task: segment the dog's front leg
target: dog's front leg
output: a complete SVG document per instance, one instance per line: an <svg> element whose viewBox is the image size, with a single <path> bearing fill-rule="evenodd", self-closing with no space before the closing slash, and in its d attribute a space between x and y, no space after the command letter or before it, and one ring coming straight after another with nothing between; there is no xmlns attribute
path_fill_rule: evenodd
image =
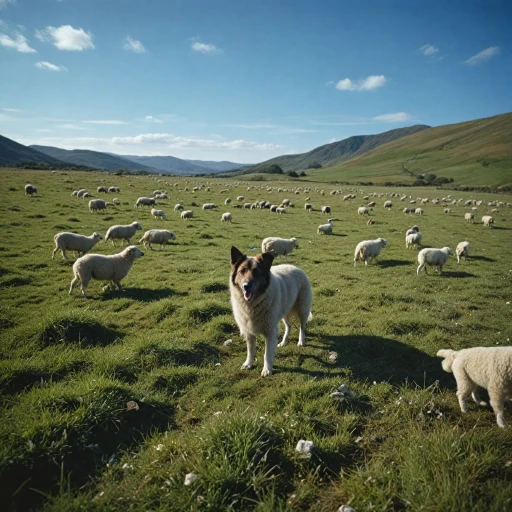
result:
<svg viewBox="0 0 512 512"><path fill-rule="evenodd" d="M263 376L267 376L272 374L272 369L275 352L278 340L278 331L269 333L266 337L265 344L264 365L261 374Z"/></svg>
<svg viewBox="0 0 512 512"><path fill-rule="evenodd" d="M251 369L255 358L256 348L256 336L252 334L245 334L245 336L247 347L247 358L243 365L242 365L241 369Z"/></svg>

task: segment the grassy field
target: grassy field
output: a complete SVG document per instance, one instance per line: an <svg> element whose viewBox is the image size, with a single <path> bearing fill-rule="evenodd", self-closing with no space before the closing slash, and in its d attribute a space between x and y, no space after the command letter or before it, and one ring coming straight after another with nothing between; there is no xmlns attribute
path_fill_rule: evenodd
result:
<svg viewBox="0 0 512 512"><path fill-rule="evenodd" d="M464 417L458 407L453 376L442 371L437 349L511 344L512 258L512 209L500 206L494 229L484 228L479 219L492 208L480 206L474 224L464 223L464 199L511 201L511 196L450 192L459 202L447 216L443 205L425 204L423 217L402 214L407 203L394 198L392 211L381 207L387 196L375 198L374 225L357 215L357 206L367 203L358 189L356 200L342 201L349 187L342 187L340 195L330 195L333 185L309 183L311 192L278 192L279 184L208 181L212 192L191 190L206 181L168 178L113 176L101 173L19 171L2 169L0 296L1 496L2 510L101 511L149 510L181 511L185 510L334 511L346 503L360 511L508 511L512 509L512 429L500 429L490 408L470 404ZM255 369L240 371L246 351L231 312L228 287L231 245L255 256L265 236L297 237L301 246L285 260L305 270L313 287L313 319L308 325L306 347L296 347L297 325L292 330L292 344L277 350L273 376L261 378L263 343L259 340ZM89 301L77 291L68 297L74 259L51 258L56 232L105 233L110 225L139 221L145 230L157 227L174 230L177 239L165 250L146 250L123 282L126 292L119 294L94 281L88 287ZM442 273L416 276L417 250L405 250L405 230L418 223L426 246L441 247L469 239L472 257L458 265L452 257ZM72 191L85 186L94 194L98 185L119 185L121 205L102 213L89 213L86 201L71 196ZM389 240L378 263L353 267L353 251L358 241L379 237ZM148 210L134 210L135 199L159 188L167 190L172 199L160 202L169 220L153 221ZM297 206L279 217L265 210L236 209L236 196L245 195L245 201L291 199ZM302 209L307 196L316 209L330 204L335 219L333 236L316 235L317 226L327 220L318 210L308 214ZM314 441L316 449L311 458L300 458L294 449L300 439ZM185 223L172 209L179 200L195 211L195 218ZM411 197L445 197L450 191L403 189ZM339 401L328 396L344 383L355 395ZM92 252L111 255L120 249L101 241ZM40 192L34 197L24 196L23 185L33 183ZM202 211L200 205L213 201L219 205L219 212ZM233 224L220 223L221 212L232 211ZM183 485L187 472L199 475L191 486ZM224 208L225 187L234 204ZM402 192L366 187L364 192ZM510 409L504 419L512 424Z"/></svg>

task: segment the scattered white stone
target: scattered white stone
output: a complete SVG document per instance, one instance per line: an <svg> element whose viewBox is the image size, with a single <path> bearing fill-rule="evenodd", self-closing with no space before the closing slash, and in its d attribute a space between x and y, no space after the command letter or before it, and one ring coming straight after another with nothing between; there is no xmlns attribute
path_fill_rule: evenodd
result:
<svg viewBox="0 0 512 512"><path fill-rule="evenodd" d="M216 363L215 366L221 366L221 364L220 363Z"/></svg>
<svg viewBox="0 0 512 512"><path fill-rule="evenodd" d="M356 512L356 510L351 507L347 505L341 505L338 510L338 512Z"/></svg>
<svg viewBox="0 0 512 512"><path fill-rule="evenodd" d="M193 473L188 473L187 475L186 473L184 484L186 486L190 485L198 479L198 475Z"/></svg>
<svg viewBox="0 0 512 512"><path fill-rule="evenodd" d="M301 439L298 443L296 447L296 451L300 453L302 458L310 458L312 454L315 447L313 442L312 441L304 440Z"/></svg>
<svg viewBox="0 0 512 512"><path fill-rule="evenodd" d="M220 416L222 413L222 411L218 411L213 414L216 416Z"/></svg>
<svg viewBox="0 0 512 512"><path fill-rule="evenodd" d="M160 444L156 446L156 450L159 451L161 451L164 447L164 445L162 444Z"/></svg>
<svg viewBox="0 0 512 512"><path fill-rule="evenodd" d="M334 361L337 359L338 355L338 353L334 351L333 351L329 353L329 360Z"/></svg>
<svg viewBox="0 0 512 512"><path fill-rule="evenodd" d="M232 339L227 339L224 343L225 347L226 346L230 345L233 341Z"/></svg>

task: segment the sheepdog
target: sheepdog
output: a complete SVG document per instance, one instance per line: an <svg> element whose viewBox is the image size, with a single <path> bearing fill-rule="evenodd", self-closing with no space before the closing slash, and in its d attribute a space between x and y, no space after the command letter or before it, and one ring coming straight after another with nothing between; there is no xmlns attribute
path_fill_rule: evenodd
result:
<svg viewBox="0 0 512 512"><path fill-rule="evenodd" d="M479 398L478 387L487 389L490 400L490 404L496 416L498 425L502 428L506 427L503 417L505 399L512 396L512 347L475 347L458 351L447 349L438 351L437 356L444 358L441 365L445 371L453 373L457 383L457 395L462 413L466 412L465 399L471 394L477 404L483 406L488 405Z"/></svg>
<svg viewBox="0 0 512 512"><path fill-rule="evenodd" d="M311 319L312 291L310 283L305 273L293 265L280 265L272 267L274 257L273 253L262 253L253 258L243 254L235 247L231 247L231 256L230 294L234 317L247 344L247 358L241 369L252 369L256 351L256 336L262 334L265 338L265 350L262 376L271 375L276 346L282 347L289 341L292 317L297 316L300 321L300 330L298 346L305 346L305 328L307 321ZM282 342L278 344L279 320L285 323L285 331Z"/></svg>

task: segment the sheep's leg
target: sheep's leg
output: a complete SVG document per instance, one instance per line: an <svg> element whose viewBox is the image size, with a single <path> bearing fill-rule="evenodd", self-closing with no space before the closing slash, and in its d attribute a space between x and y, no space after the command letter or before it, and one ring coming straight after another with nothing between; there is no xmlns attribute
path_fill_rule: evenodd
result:
<svg viewBox="0 0 512 512"><path fill-rule="evenodd" d="M301 346L305 346L306 342L306 337L305 339L306 331L306 324L308 320L309 314L310 313L306 313L306 315L301 317L301 322L299 335L299 339L297 345L303 347Z"/></svg>
<svg viewBox="0 0 512 512"><path fill-rule="evenodd" d="M86 294L86 289L88 285L89 281L85 281L84 283L82 280L81 288L82 294L84 298L88 298Z"/></svg>
<svg viewBox="0 0 512 512"><path fill-rule="evenodd" d="M74 276L76 277L72 280L71 285L69 291L69 295L71 295L74 288L80 281L80 278L78 276Z"/></svg>
<svg viewBox="0 0 512 512"><path fill-rule="evenodd" d="M123 292L124 291L121 284L120 280L113 280L112 283L117 285L118 289L119 292Z"/></svg>
<svg viewBox="0 0 512 512"><path fill-rule="evenodd" d="M477 388L476 384L472 381L463 369L458 368L454 368L453 371L457 384L457 395L462 413L466 413L467 409L465 401L468 396Z"/></svg>
<svg viewBox="0 0 512 512"><path fill-rule="evenodd" d="M419 274L423 268L424 266L425 265L421 264L417 267L417 275L419 275Z"/></svg>
<svg viewBox="0 0 512 512"><path fill-rule="evenodd" d="M496 416L498 426L502 428L506 428L506 424L503 416L504 412L505 394L498 389L491 387L490 386L488 390L490 398L490 404Z"/></svg>
<svg viewBox="0 0 512 512"><path fill-rule="evenodd" d="M482 406L486 406L487 404L486 402L481 400L479 394L479 390L477 387L472 393L472 397L476 404Z"/></svg>
<svg viewBox="0 0 512 512"><path fill-rule="evenodd" d="M266 337L265 343L264 364L263 369L261 373L262 376L267 376L272 374L272 369L278 338L278 333L275 331L271 331Z"/></svg>
<svg viewBox="0 0 512 512"><path fill-rule="evenodd" d="M66 250L65 249L61 249L62 254L63 258L63 259L67 259L66 252Z"/></svg>
<svg viewBox="0 0 512 512"><path fill-rule="evenodd" d="M285 332L283 337L282 342L277 345L279 347L283 347L288 343L290 335L291 328L291 324L288 318L284 317L282 320L285 325Z"/></svg>
<svg viewBox="0 0 512 512"><path fill-rule="evenodd" d="M241 367L241 369L251 369L255 358L256 348L256 336L252 334L248 334L244 335L246 340L247 348L247 356L246 360Z"/></svg>
<svg viewBox="0 0 512 512"><path fill-rule="evenodd" d="M56 252L60 249L57 246L53 251L52 256L52 260L55 259Z"/></svg>

